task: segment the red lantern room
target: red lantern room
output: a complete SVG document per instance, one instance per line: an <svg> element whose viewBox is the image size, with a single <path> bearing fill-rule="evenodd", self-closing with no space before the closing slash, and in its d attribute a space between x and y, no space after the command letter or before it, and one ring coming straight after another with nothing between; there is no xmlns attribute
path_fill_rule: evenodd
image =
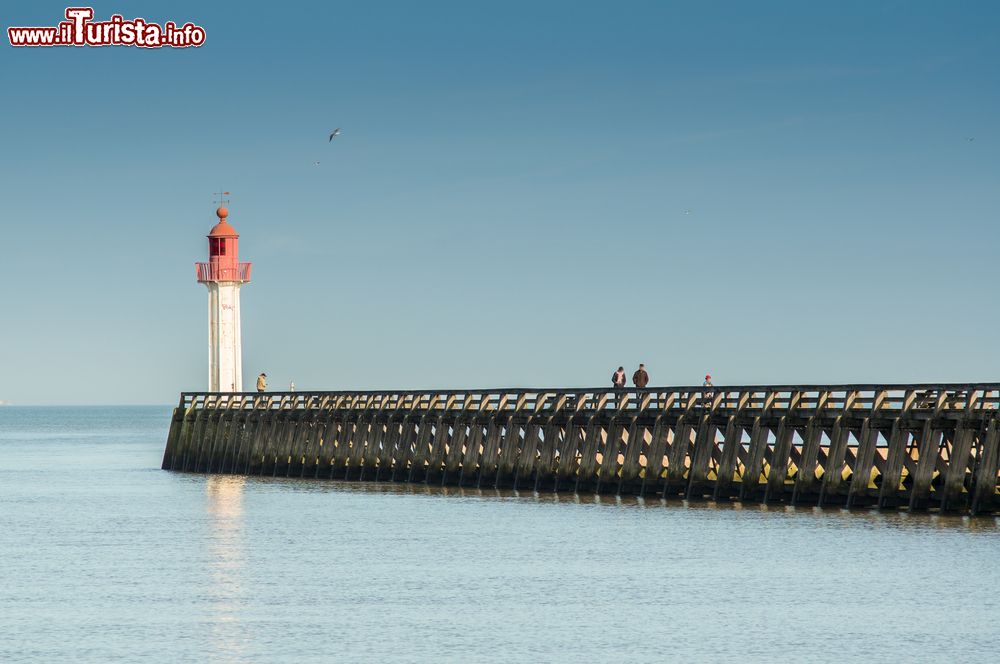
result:
<svg viewBox="0 0 1000 664"><path fill-rule="evenodd" d="M196 263L199 282L215 281L244 283L250 280L251 263L240 263L238 257L238 234L232 226L227 222L228 212L227 207L220 207L215 211L219 221L211 230L208 236L209 244L209 263Z"/></svg>

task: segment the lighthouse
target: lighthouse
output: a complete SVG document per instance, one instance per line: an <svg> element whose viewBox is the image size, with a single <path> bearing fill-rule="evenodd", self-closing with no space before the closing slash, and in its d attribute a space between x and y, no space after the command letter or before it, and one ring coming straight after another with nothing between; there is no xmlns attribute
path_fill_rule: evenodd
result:
<svg viewBox="0 0 1000 664"><path fill-rule="evenodd" d="M212 392L242 392L242 360L240 314L240 287L250 281L251 264L238 262L238 235L233 227L227 222L228 208L221 206L216 211L218 222L208 235L209 262L196 264L197 280L208 287L209 327L209 374L208 389Z"/></svg>

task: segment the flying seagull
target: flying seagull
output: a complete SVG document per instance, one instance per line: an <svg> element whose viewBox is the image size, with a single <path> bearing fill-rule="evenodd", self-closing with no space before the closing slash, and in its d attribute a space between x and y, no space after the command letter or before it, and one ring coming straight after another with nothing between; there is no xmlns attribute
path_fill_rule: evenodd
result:
<svg viewBox="0 0 1000 664"><path fill-rule="evenodd" d="M974 137L968 137L965 139L969 142L973 142L974 141Z"/></svg>
<svg viewBox="0 0 1000 664"><path fill-rule="evenodd" d="M685 209L683 213L686 215L690 215L691 214L691 210L689 209Z"/></svg>
<svg viewBox="0 0 1000 664"><path fill-rule="evenodd" d="M316 161L315 160L314 165L320 165L320 161Z"/></svg>
<svg viewBox="0 0 1000 664"><path fill-rule="evenodd" d="M329 136L328 142L332 142L333 139L337 137L341 134L341 128L337 128L331 132Z"/></svg>

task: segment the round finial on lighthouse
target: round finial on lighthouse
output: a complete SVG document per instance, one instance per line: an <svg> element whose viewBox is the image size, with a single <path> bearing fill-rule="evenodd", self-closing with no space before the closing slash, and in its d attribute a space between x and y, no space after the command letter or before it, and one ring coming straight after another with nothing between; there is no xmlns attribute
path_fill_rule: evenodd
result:
<svg viewBox="0 0 1000 664"><path fill-rule="evenodd" d="M217 207L216 213L217 217L221 220L225 220L229 213L227 208L223 206Z"/></svg>

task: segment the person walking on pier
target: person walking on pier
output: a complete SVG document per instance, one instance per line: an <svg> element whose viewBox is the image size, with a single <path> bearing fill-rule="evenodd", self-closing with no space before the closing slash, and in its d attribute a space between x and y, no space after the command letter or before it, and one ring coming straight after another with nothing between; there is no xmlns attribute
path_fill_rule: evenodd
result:
<svg viewBox="0 0 1000 664"><path fill-rule="evenodd" d="M267 385L266 377L266 373L261 372L257 378L256 386L258 392L265 392Z"/></svg>
<svg viewBox="0 0 1000 664"><path fill-rule="evenodd" d="M710 374L706 374L703 384L702 399L702 406L706 408L710 406L715 394L714 385Z"/></svg>
<svg viewBox="0 0 1000 664"><path fill-rule="evenodd" d="M639 368L634 373L632 379L634 385L638 388L645 388L649 381L649 377L646 371L643 363L640 363Z"/></svg>
<svg viewBox="0 0 1000 664"><path fill-rule="evenodd" d="M614 373L612 377L612 381L613 387L617 390L623 390L626 385L626 375L623 366L620 366Z"/></svg>

